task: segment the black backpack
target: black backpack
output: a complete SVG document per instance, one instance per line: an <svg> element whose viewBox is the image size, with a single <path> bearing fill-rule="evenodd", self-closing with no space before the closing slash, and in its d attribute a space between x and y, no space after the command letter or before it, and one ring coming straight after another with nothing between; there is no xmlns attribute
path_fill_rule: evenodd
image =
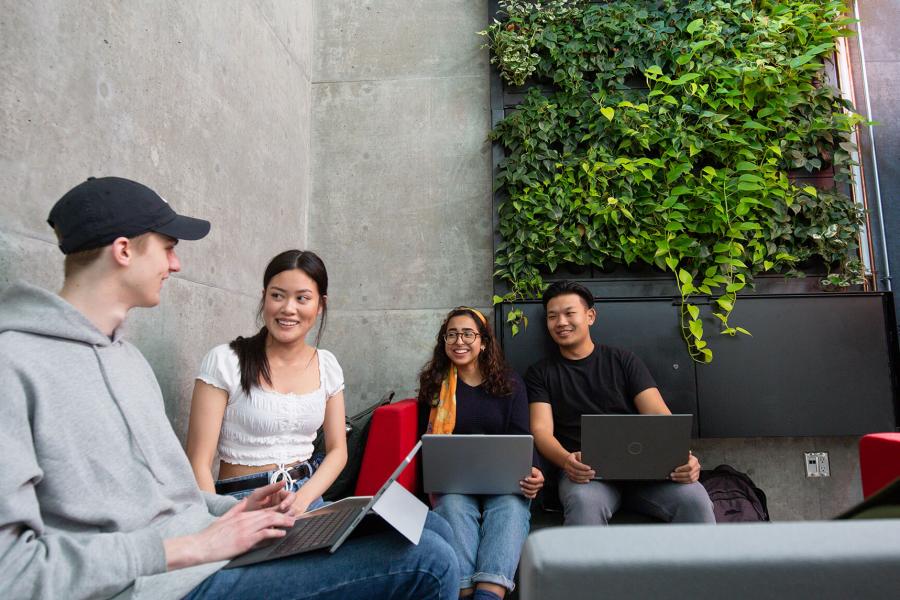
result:
<svg viewBox="0 0 900 600"><path fill-rule="evenodd" d="M762 490L758 488L747 474L738 471L728 465L719 465L715 469L701 471L700 482L706 489L712 502L717 523L730 522L740 522L769 521L766 496Z"/></svg>

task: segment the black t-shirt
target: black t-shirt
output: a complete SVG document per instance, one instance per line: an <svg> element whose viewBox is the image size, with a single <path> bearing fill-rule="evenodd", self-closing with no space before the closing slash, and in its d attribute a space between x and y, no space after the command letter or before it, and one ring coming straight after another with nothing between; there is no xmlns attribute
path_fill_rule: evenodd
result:
<svg viewBox="0 0 900 600"><path fill-rule="evenodd" d="M554 421L554 435L568 452L580 451L581 425L580 419L582 414L637 414L634 399L640 392L657 386L644 363L634 354L626 350L598 344L590 355L580 360L569 360L558 354L535 363L528 369L525 379L530 402L543 402L551 404Z"/></svg>

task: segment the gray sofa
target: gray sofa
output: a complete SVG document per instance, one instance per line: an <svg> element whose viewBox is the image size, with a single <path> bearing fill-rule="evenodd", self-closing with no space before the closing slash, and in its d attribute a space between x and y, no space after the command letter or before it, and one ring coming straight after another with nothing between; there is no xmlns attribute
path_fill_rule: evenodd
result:
<svg viewBox="0 0 900 600"><path fill-rule="evenodd" d="M525 600L569 600L666 598L713 599L815 598L819 599L900 598L900 519L879 520L763 523L716 525L632 525L613 527L554 527L534 532L527 540L520 565L520 599Z"/></svg>

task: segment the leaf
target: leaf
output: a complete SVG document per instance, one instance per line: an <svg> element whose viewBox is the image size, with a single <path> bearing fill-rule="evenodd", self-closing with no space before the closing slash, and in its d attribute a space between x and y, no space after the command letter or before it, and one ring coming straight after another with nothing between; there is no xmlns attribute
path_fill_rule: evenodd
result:
<svg viewBox="0 0 900 600"><path fill-rule="evenodd" d="M772 128L768 127L757 122L752 120L748 120L741 125L745 128L750 129L760 130L767 131L772 131Z"/></svg>
<svg viewBox="0 0 900 600"><path fill-rule="evenodd" d="M703 24L703 18L699 18L694 20L686 27L685 31L690 34L693 34L701 28Z"/></svg>
<svg viewBox="0 0 900 600"><path fill-rule="evenodd" d="M601 107L600 110L601 114L610 122L613 120L615 112L614 108L608 107Z"/></svg>
<svg viewBox="0 0 900 600"><path fill-rule="evenodd" d="M679 269L678 274L679 279L682 284L687 284L692 282L692 278L689 272L683 269Z"/></svg>
<svg viewBox="0 0 900 600"><path fill-rule="evenodd" d="M501 296L497 295L493 295L492 302L495 305L504 302L504 300Z"/></svg>
<svg viewBox="0 0 900 600"><path fill-rule="evenodd" d="M741 327L735 327L735 329L736 331L741 333L752 337L752 334L747 330Z"/></svg>
<svg viewBox="0 0 900 600"><path fill-rule="evenodd" d="M733 304L727 299L723 297L716 300L716 303L724 310L729 312L733 310Z"/></svg>
<svg viewBox="0 0 900 600"><path fill-rule="evenodd" d="M666 257L665 262L669 269L675 272L676 268L677 268L678 262L675 258L671 257Z"/></svg>
<svg viewBox="0 0 900 600"><path fill-rule="evenodd" d="M818 189L813 186L804 186L806 187L802 188L804 192L814 197L818 197Z"/></svg>
<svg viewBox="0 0 900 600"><path fill-rule="evenodd" d="M694 337L698 339L702 339L703 335L703 329L702 322L698 320L690 320L688 324L689 330Z"/></svg>
<svg viewBox="0 0 900 600"><path fill-rule="evenodd" d="M519 333L519 329L518 325L514 323L514 324L511 325L511 331L513 336L515 336Z"/></svg>
<svg viewBox="0 0 900 600"><path fill-rule="evenodd" d="M695 305L687 304L686 308L692 319L696 320L699 316L699 308Z"/></svg>
<svg viewBox="0 0 900 600"><path fill-rule="evenodd" d="M657 65L652 65L646 69L645 74L647 74L662 75L663 73L662 68Z"/></svg>
<svg viewBox="0 0 900 600"><path fill-rule="evenodd" d="M683 85L683 84L698 78L702 75L695 72L693 73L687 73L676 79L671 82L671 85L675 86L679 85Z"/></svg>

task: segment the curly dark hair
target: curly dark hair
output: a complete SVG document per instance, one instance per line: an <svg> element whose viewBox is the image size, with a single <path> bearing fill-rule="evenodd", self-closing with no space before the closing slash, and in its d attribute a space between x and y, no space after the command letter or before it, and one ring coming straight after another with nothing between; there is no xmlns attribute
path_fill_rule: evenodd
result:
<svg viewBox="0 0 900 600"><path fill-rule="evenodd" d="M445 342L443 338L448 326L449 320L456 316L465 315L470 316L476 323L484 348L479 355L478 360L485 390L491 395L499 397L509 397L513 392L510 376L511 370L506 361L489 321L484 324L472 308L459 307L452 310L444 320L436 337L436 342L431 360L424 366L419 375L419 383L418 400L423 406L430 407L438 395L442 382L450 368L451 362L446 352Z"/></svg>

